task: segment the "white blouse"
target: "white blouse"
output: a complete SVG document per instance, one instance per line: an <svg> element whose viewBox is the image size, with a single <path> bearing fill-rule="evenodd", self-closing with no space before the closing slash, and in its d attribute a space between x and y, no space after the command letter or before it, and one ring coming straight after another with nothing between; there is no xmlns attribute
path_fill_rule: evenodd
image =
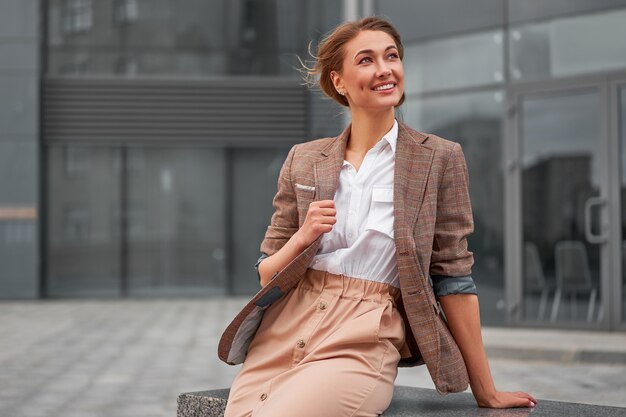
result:
<svg viewBox="0 0 626 417"><path fill-rule="evenodd" d="M337 215L337 221L330 232L323 234L321 245L310 266L313 269L359 278L386 283L396 287L400 287L397 267L393 225L394 221L393 192L393 184L395 161L395 152L398 134L398 123L394 120L394 125L373 148L368 151L358 171L348 161L344 161L340 174L338 187L334 199Z"/></svg>

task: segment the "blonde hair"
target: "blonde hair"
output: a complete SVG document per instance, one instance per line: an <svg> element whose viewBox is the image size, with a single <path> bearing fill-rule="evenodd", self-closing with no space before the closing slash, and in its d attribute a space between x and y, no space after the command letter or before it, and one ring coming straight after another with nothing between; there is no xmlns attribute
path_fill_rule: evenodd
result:
<svg viewBox="0 0 626 417"><path fill-rule="evenodd" d="M355 37L362 31L382 31L393 37L401 60L403 56L403 47L399 33L388 21L378 17L367 17L360 20L342 23L322 39L318 46L316 55L311 54L309 45L309 53L315 60L310 68L300 59L301 67L300 71L306 84L310 87L319 87L323 93L341 105L348 107L349 105L347 98L337 92L330 76L332 70L341 73L345 53L344 45ZM404 92L396 107L400 105L405 101Z"/></svg>

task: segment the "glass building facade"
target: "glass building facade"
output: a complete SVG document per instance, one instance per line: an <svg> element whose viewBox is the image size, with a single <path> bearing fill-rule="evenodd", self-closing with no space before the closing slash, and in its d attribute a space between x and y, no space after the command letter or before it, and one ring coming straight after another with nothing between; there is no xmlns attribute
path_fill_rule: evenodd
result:
<svg viewBox="0 0 626 417"><path fill-rule="evenodd" d="M158 76L172 77L252 75L298 77L296 55L306 57L308 43L317 39L341 20L341 3L336 1L286 0L190 0L182 3L171 0L48 0L47 75L85 76L94 75L135 77Z"/></svg>
<svg viewBox="0 0 626 417"><path fill-rule="evenodd" d="M625 1L558 1L554 2L485 0L466 2L458 0L430 1L385 0L376 2L376 13L390 18L399 29L405 45L406 102L401 112L406 121L419 130L435 133L462 144L468 164L475 230L469 242L476 259L473 275L481 296L481 316L484 323L587 328L624 329L626 302L624 283L626 209L624 205L624 118L623 97L626 62Z"/></svg>
<svg viewBox="0 0 626 417"><path fill-rule="evenodd" d="M241 100L241 107L229 109L225 102L236 99L240 79L260 85L276 81L307 94L299 82L298 57L306 60L308 42L316 40L341 20L341 4L336 2L264 0L218 1L128 0L50 0L47 4L47 45L46 90L51 92L45 106L51 116L46 122L46 186L48 191L45 248L45 295L52 297L83 296L127 296L239 294L253 293L259 288L253 266L259 254L259 246L273 210L271 202L276 189L278 173L291 144L307 140L313 135L335 134L341 121L335 108L315 94L308 95L303 111L279 118ZM78 88L65 95L57 84L81 79L81 88L89 88L89 82L104 78L122 83L111 88L130 91L136 83L151 79L164 106L141 112L151 102L102 92L93 93L101 100L119 100L119 106L127 107L125 116L108 108L93 106L93 111L107 112L109 119L92 120L86 136L72 135L72 129L81 129L93 115L77 106L91 106L89 99L80 97ZM330 121L278 142L248 128L231 141L227 140L243 123L240 114L247 110L260 128L284 130L290 122L309 126L307 120L329 116ZM274 91L259 92L258 99L270 106ZM118 129L107 134L99 123L118 123ZM194 80L194 91L184 94L190 80ZM176 114L182 126L169 120ZM78 113L82 119L65 115ZM220 89L215 84L231 85Z"/></svg>
<svg viewBox="0 0 626 417"><path fill-rule="evenodd" d="M291 144L338 133L346 120L341 109L301 85L297 56L306 60L323 34L342 21L373 13L390 19L401 33L405 48L406 101L397 116L419 131L434 133L461 144L468 163L475 229L469 243L476 260L473 275L480 294L482 323L492 325L521 325L626 330L626 107L626 0L472 0L341 0L193 0L182 2L171 0L14 0L0 12L0 50L11 56L28 48L33 57L4 61L0 67L0 85L11 93L0 99L0 151L4 176L17 181L0 180L0 289L2 297L49 297L250 294L259 289L253 267L271 213L278 172ZM18 24L40 17L41 26ZM41 91L27 90L40 79Z"/></svg>

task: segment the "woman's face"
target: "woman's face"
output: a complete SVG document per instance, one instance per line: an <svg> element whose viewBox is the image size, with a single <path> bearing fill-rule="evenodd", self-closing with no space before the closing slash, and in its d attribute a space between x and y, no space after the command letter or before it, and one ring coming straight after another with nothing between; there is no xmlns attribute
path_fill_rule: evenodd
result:
<svg viewBox="0 0 626 417"><path fill-rule="evenodd" d="M353 111L358 108L377 110L396 106L402 97L404 89L404 78L403 65L395 42L391 36L382 31L364 30L344 45L344 52L343 67L341 73L332 70L331 77L336 89L340 92L344 92L350 106Z"/></svg>

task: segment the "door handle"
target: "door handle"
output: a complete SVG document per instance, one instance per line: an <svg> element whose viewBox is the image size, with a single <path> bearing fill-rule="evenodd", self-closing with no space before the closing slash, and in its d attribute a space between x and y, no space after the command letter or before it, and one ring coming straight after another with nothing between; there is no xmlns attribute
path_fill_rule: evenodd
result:
<svg viewBox="0 0 626 417"><path fill-rule="evenodd" d="M597 206L604 206L607 202L605 198L599 197L591 197L585 202L584 215L584 226L585 236L588 242L594 244L600 244L605 243L608 239L608 235L602 233L598 235L594 234L591 229L591 211L592 207ZM600 222L600 229L603 229L601 220Z"/></svg>

